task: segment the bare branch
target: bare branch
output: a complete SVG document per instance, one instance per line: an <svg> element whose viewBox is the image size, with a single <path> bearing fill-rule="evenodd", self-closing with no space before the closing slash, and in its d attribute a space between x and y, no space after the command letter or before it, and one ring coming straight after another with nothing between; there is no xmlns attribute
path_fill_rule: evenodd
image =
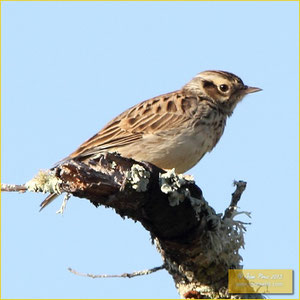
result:
<svg viewBox="0 0 300 300"><path fill-rule="evenodd" d="M27 187L25 185L9 184L1 184L1 191L4 192L18 192L23 193L27 191Z"/></svg>
<svg viewBox="0 0 300 300"><path fill-rule="evenodd" d="M232 197L231 202L229 206L225 211L223 219L227 218L231 218L234 216L234 212L235 212L237 208L237 204L240 199L242 194L246 188L247 183L243 181L234 181L234 186L236 186L236 190L232 193Z"/></svg>
<svg viewBox="0 0 300 300"><path fill-rule="evenodd" d="M66 193L63 199L63 201L59 210L55 212L58 214L63 214L67 204L67 201L70 199L71 195L70 193Z"/></svg>
<svg viewBox="0 0 300 300"><path fill-rule="evenodd" d="M138 276L148 275L163 269L165 269L165 265L163 263L163 265L149 269L144 270L140 271L136 271L131 273L125 273L118 275L114 275L100 274L96 275L89 273L82 273L75 270L69 267L68 270L72 273L79 276L88 277L95 279L96 278L130 278Z"/></svg>

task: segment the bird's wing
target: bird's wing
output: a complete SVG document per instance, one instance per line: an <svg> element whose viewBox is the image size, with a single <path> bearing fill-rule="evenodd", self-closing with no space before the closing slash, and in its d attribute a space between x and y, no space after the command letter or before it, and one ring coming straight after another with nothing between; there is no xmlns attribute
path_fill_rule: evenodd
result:
<svg viewBox="0 0 300 300"><path fill-rule="evenodd" d="M159 134L165 131L169 131L186 127L192 115L195 113L198 99L192 96L187 96L181 91L176 91L171 93L165 94L145 101L127 110L114 119L95 135L81 145L77 150L61 161L58 164L68 159L75 158L85 158L102 152L111 150L116 151L123 146L134 143L147 134ZM59 195L51 194L41 203L41 210L54 200Z"/></svg>
<svg viewBox="0 0 300 300"><path fill-rule="evenodd" d="M164 131L179 128L186 125L194 108L196 108L196 98L185 96L180 90L153 98L140 103L124 112L110 122L101 130L95 135L85 142L74 152L67 158L85 157L100 153L101 152L116 149L129 144L132 144L142 138L146 134L158 134Z"/></svg>

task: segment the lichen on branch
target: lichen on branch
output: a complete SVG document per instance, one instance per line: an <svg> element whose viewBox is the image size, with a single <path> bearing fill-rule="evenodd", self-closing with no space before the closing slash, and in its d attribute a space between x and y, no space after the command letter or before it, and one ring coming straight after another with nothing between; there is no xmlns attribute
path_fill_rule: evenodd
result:
<svg viewBox="0 0 300 300"><path fill-rule="evenodd" d="M88 199L96 206L100 205L112 208L121 216L130 218L141 223L150 233L151 237L162 257L164 267L170 274L181 297L186 298L263 298L260 294L249 295L245 294L232 295L228 293L228 268L242 268L239 249L244 246L244 234L246 224L233 218L238 215L237 204L247 185L241 183L236 185L236 190L232 195L231 204L224 214L217 214L204 198L201 190L195 183L193 178L180 174L176 174L174 170L166 171L146 162L138 162L132 159L122 157L115 153L107 153L85 162L74 160L65 161L50 171L42 172L24 185L29 191L60 194L64 192L82 198Z"/></svg>

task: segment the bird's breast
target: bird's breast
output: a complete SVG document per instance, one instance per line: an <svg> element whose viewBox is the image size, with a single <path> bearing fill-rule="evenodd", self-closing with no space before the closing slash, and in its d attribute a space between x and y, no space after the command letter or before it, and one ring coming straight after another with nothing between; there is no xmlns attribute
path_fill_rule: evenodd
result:
<svg viewBox="0 0 300 300"><path fill-rule="evenodd" d="M163 169L170 169L175 168L177 173L181 173L185 172L194 166L208 152L212 150L220 138L223 132L225 124L224 122L217 122L216 120L213 122L198 122L198 124L191 124L185 128L181 128L173 131L163 132L159 134L148 134L144 136L136 146L124 147L120 152L122 155L131 157L137 160L148 161Z"/></svg>

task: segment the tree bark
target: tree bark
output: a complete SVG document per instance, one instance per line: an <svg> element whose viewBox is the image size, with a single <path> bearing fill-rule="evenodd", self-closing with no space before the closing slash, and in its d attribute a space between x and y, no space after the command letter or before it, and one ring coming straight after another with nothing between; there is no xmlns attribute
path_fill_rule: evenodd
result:
<svg viewBox="0 0 300 300"><path fill-rule="evenodd" d="M243 225L239 222L233 220L231 216L223 218L215 213L214 209L210 207L203 197L201 189L192 180L186 179L181 175L177 175L173 172L167 172L148 163L135 161L115 154L108 153L95 160L91 160L87 163L71 160L55 168L55 176L61 180L60 189L75 196L88 199L96 206L103 205L113 208L122 217L126 216L140 222L149 231L154 242L163 259L165 267L173 278L177 289L182 298L262 298L261 294L228 294L228 268L241 268L241 258L237 250L244 245L243 234Z"/></svg>
<svg viewBox="0 0 300 300"><path fill-rule="evenodd" d="M241 269L241 257L238 252L240 248L244 246L243 234L245 229L243 223L233 220L237 203L246 183L240 182L236 191L233 195L231 204L223 216L215 212L204 199L201 189L197 186L191 178L176 174L172 171L167 172L149 163L136 161L122 157L115 153L107 153L85 163L74 160L67 161L51 170L51 176L54 176L56 186L49 190L57 192L66 192L78 197L87 199L96 206L102 205L113 208L122 217L128 217L141 223L150 233L151 237L162 257L165 268L173 278L176 288L182 298L228 298L263 298L262 294L228 294L228 268ZM36 178L26 184L29 190L46 190L37 188Z"/></svg>

